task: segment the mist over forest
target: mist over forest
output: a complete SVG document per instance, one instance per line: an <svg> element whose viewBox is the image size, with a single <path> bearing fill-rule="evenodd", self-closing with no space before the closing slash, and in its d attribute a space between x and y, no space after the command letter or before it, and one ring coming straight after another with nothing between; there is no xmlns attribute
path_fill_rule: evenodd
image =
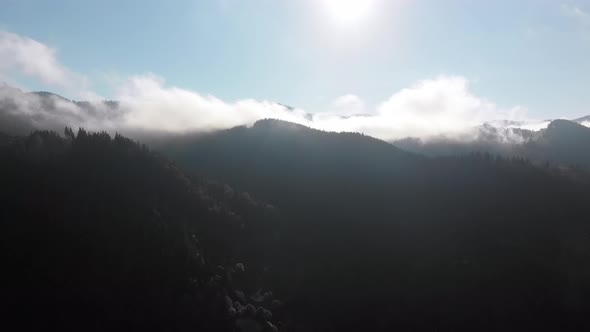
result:
<svg viewBox="0 0 590 332"><path fill-rule="evenodd" d="M379 0L213 1L76 2L57 0L53 2L9 1L0 6L0 254L3 269L0 280L5 329L23 331L179 331L264 332L344 331L590 331L590 100L587 91L590 63L590 7L582 1L496 1L492 2Z"/></svg>
<svg viewBox="0 0 590 332"><path fill-rule="evenodd" d="M25 321L27 329L50 328L74 329L92 322L95 330L130 329L165 330L172 324L180 329L264 331L322 329L467 329L553 328L578 329L587 326L584 311L589 285L587 203L590 198L590 179L583 147L573 150L590 129L566 120L555 121L524 144L512 146L505 154L465 143L456 151L435 145L419 145L441 154L409 152L364 134L319 131L297 124L271 119L225 130L163 138L154 141L151 148L123 136L67 128L62 132L36 130L25 136L1 135L3 228L10 237L3 241L3 256L10 272L3 276L16 318L33 309L43 321Z"/></svg>

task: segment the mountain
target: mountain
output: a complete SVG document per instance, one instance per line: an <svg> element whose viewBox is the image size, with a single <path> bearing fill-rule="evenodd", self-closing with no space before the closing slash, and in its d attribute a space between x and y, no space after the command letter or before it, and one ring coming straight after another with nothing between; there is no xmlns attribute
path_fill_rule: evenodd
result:
<svg viewBox="0 0 590 332"><path fill-rule="evenodd" d="M582 117L572 120L574 122L576 122L582 124L582 123L586 123L590 122L590 115Z"/></svg>
<svg viewBox="0 0 590 332"><path fill-rule="evenodd" d="M262 120L250 128L241 127L169 142L158 149L175 160L182 169L221 180L270 202L281 210L287 220L282 239L283 270L291 272L279 278L290 286L281 289L288 299L293 315L321 330L512 330L528 328L582 329L588 323L581 313L590 307L585 294L590 294L589 263L585 259L590 253L585 237L590 231L585 212L590 193L587 181L575 181L552 168L539 168L521 158L503 158L484 154L430 158L406 152L390 144L361 134L324 132L276 120Z"/></svg>
<svg viewBox="0 0 590 332"><path fill-rule="evenodd" d="M523 154L532 159L542 161L547 161L558 164L577 166L586 168L590 168L590 149L587 148L590 144L590 128L584 126L575 122L564 120L556 120L551 122L547 128L542 131L538 139L531 141L524 145L523 150Z"/></svg>
<svg viewBox="0 0 590 332"><path fill-rule="evenodd" d="M235 331L239 324L247 324L260 330L275 331L278 320L282 320L280 304L270 293L282 220L277 209L229 186L183 175L174 164L143 146L118 135L112 138L107 133L89 133L81 129L76 135L67 128L64 137L48 131L34 132L27 137L0 136L0 180L2 184L0 218L3 239L0 245L3 270L1 278L3 300L10 304L4 311L5 325L16 324L22 330L160 331L164 330L195 331Z"/></svg>
<svg viewBox="0 0 590 332"><path fill-rule="evenodd" d="M46 92L28 93L4 87L0 91L0 127L9 130L0 136L0 224L2 228L3 298L11 307L6 316L26 330L161 330L270 331L511 330L589 330L586 314L590 308L590 246L588 242L587 202L590 198L590 176L583 166L587 164L588 128L571 121L557 120L538 132L517 128L518 123L483 124L469 140L443 137L424 142L413 138L392 144L362 134L326 132L279 120L260 120L250 127L243 126L220 131L157 138L147 147L122 136L66 129L63 136L50 131L34 131L43 125L60 131L64 123L76 123L92 111L107 124L121 116L116 102L89 103L72 101Z"/></svg>
<svg viewBox="0 0 590 332"><path fill-rule="evenodd" d="M118 102L105 100L93 102L83 101L74 101L50 92L24 92L18 89L0 83L0 132L13 135L26 135L35 130L51 130L59 132L66 126L78 126L91 125L95 127L100 127L106 124L120 120L123 115Z"/></svg>
<svg viewBox="0 0 590 332"><path fill-rule="evenodd" d="M475 152L480 152L496 154L508 157L519 157L526 158L539 165L546 163L570 167L590 168L590 150L586 147L590 146L590 129L574 121L564 120L552 120L546 128L536 131L514 128L499 128L488 125L484 125L478 129L476 139L456 139L444 137L436 138L425 141L409 138L393 142L394 145L412 152L433 156L463 155Z"/></svg>
<svg viewBox="0 0 590 332"><path fill-rule="evenodd" d="M507 157L519 156L519 151L518 147L527 142L535 139L540 133L533 131L524 129L508 127L498 127L494 124L487 123L474 129L473 133L458 137L439 136L424 140L417 138L408 138L397 140L391 143L396 146L405 150L429 156L443 156L464 155L476 152L483 152L501 155Z"/></svg>

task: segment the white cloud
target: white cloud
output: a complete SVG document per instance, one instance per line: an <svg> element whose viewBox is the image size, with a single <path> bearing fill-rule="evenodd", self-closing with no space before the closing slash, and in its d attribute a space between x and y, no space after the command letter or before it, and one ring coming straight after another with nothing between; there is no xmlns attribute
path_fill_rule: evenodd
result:
<svg viewBox="0 0 590 332"><path fill-rule="evenodd" d="M352 94L347 94L337 98L332 102L331 107L331 112L339 115L346 116L357 115L365 113L365 105L362 99L356 95Z"/></svg>
<svg viewBox="0 0 590 332"><path fill-rule="evenodd" d="M338 113L316 113L311 120L305 110L291 109L277 103L250 99L228 102L215 97L172 86L167 86L163 79L153 75L131 76L118 87L115 99L119 101L117 109L110 108L99 102L92 102L85 108L54 97L50 105L43 104L39 97L21 93L4 93L3 99L19 100L16 113L26 118L34 119L33 126L39 128L60 128L66 125L75 127L82 126L92 130L159 132L172 132L177 133L223 129L241 125L250 125L259 119L272 118L303 124L314 128L331 131L348 131L361 132L387 141L411 136L426 138L444 135L467 139L476 127L485 122L500 120L524 120L524 110L518 107L503 109L488 101L472 94L468 88L468 81L461 77L442 77L432 80L421 81L392 95L372 112L367 114L345 116ZM357 98L341 98L355 105Z"/></svg>
<svg viewBox="0 0 590 332"><path fill-rule="evenodd" d="M424 80L417 83L392 95L389 99L380 104L370 116L357 116L345 118L337 117L323 117L314 122L314 126L332 130L341 130L362 132L380 138L388 140L411 136L426 138L439 135L463 135L482 123L499 120L523 120L526 110L521 107L516 107L504 109L485 99L472 94L469 89L469 82L466 78L458 76L441 76L435 79Z"/></svg>
<svg viewBox="0 0 590 332"><path fill-rule="evenodd" d="M395 93L372 110L368 109L360 97L350 94L339 97L328 107L329 111L315 114L311 117L303 110L289 108L274 102L249 99L228 102L212 96L173 86L166 85L164 79L150 74L112 80L115 93L113 99L119 101L118 107L114 108L97 101L100 97L90 91L80 90L78 95L91 100L89 104L75 104L51 96L49 105L37 96L10 89L4 90L0 106L9 110L0 110L9 116L11 123L26 124L30 127L55 129L63 125L75 127L82 126L92 130L166 132L185 132L221 129L241 125L250 125L259 119L272 118L295 122L319 129L334 131L353 131L388 140L411 136L425 138L441 135L451 135L463 137L481 123L499 120L523 120L525 111L522 107L502 108L492 102L473 94L469 88L470 81L460 76L446 76L420 81ZM37 41L8 32L0 32L0 70L17 70L40 78L49 85L68 86L80 84L81 76L74 73L58 61L55 50Z"/></svg>
<svg viewBox="0 0 590 332"><path fill-rule="evenodd" d="M586 26L590 26L590 13L587 12L581 8L577 6L568 4L562 4L561 9L562 7L562 12L569 17L576 19L579 23L584 25Z"/></svg>
<svg viewBox="0 0 590 332"><path fill-rule="evenodd" d="M37 94L23 92L22 90L5 85L0 84L0 131L15 134L22 134L34 129L47 129L60 131L66 126L70 126L74 127L81 126L95 130L108 129L107 122L108 118L102 115L107 113L105 105L99 102L91 108L83 108L79 105L57 96L53 95L42 96ZM112 113L107 116L113 116L116 114Z"/></svg>
<svg viewBox="0 0 590 332"><path fill-rule="evenodd" d="M547 128L551 122L550 120L547 120L543 121L534 121L521 124L523 125L513 126L508 127L510 128L516 128L529 130L534 131L538 131Z"/></svg>
<svg viewBox="0 0 590 332"><path fill-rule="evenodd" d="M275 118L302 123L304 118L301 110L290 110L285 106L267 101L258 101L251 99L240 100L233 103L226 102L213 96L205 96L192 91L176 87L165 86L164 80L153 75L131 77L119 87L116 100L120 101L120 106L125 115L122 126L129 128L162 131L184 132L188 131L220 129L241 125L249 125L260 119L267 118Z"/></svg>
<svg viewBox="0 0 590 332"><path fill-rule="evenodd" d="M57 60L57 50L30 38L21 36L10 32L0 30L0 73L17 70L27 75L35 77L41 80L48 85L68 89L79 89L86 86L86 82L85 78L71 71Z"/></svg>
<svg viewBox="0 0 590 332"><path fill-rule="evenodd" d="M215 97L176 87L166 85L164 79L151 75L130 77L118 87L115 99L120 101L120 110L123 115L118 125L121 129L138 129L158 131L179 132L221 129L241 125L250 125L259 119L272 118L295 122L319 129L333 131L349 131L360 132L383 139L388 140L410 136L426 138L441 135L465 136L481 123L500 120L523 121L526 110L520 107L504 109L485 99L474 95L469 89L469 80L458 76L442 76L435 79L421 81L394 94L371 112L367 112L363 102L358 96L349 94L338 98L332 103L330 112L316 113L311 120L306 117L306 112L299 109L290 109L277 103L250 99L228 102Z"/></svg>

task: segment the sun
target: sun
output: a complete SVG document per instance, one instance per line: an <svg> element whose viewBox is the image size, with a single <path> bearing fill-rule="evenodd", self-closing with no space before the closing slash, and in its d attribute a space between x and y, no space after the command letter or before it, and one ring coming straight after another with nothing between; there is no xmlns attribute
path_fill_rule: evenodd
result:
<svg viewBox="0 0 590 332"><path fill-rule="evenodd" d="M356 24L368 18L375 9L376 3L377 0L320 0L321 3L328 15L332 17L337 23L345 25Z"/></svg>

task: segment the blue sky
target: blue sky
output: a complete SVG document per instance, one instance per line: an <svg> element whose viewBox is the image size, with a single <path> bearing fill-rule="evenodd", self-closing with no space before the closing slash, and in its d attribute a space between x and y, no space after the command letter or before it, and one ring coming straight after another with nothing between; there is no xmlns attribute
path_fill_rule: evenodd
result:
<svg viewBox="0 0 590 332"><path fill-rule="evenodd" d="M435 79L441 75L458 76L469 80L469 92L505 108L520 106L526 108L530 116L538 118L583 116L590 112L590 1L526 0L469 1L465 0L374 0L374 8L351 22L342 22L319 0L199 0L159 1L1 0L0 29L35 40L56 50L58 62L72 72L84 77L92 91L107 98L116 97L112 82L130 76L151 73L165 80L166 84L232 101L250 98L279 102L314 112L328 110L339 96L354 95L362 100L363 109L373 109L398 92L421 80ZM51 86L31 75L10 69L4 75L23 87L69 93L58 86Z"/></svg>

